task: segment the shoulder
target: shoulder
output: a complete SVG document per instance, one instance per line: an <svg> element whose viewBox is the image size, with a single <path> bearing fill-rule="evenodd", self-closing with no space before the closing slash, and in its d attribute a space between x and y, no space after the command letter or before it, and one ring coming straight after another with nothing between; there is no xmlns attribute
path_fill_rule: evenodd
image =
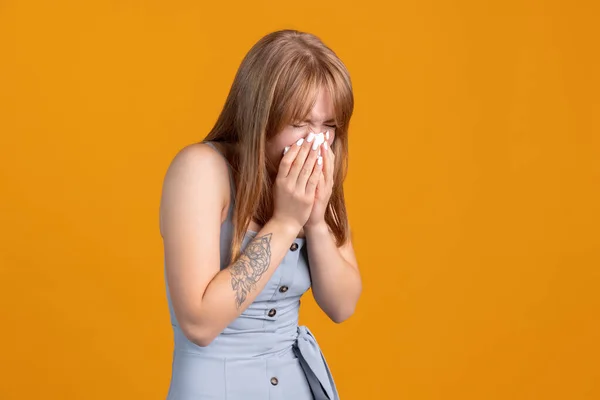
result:
<svg viewBox="0 0 600 400"><path fill-rule="evenodd" d="M186 146L177 152L169 166L167 173L174 171L178 171L181 169L191 172L202 172L208 169L212 172L227 172L227 166L222 156L214 149L210 145L203 143L194 143Z"/></svg>
<svg viewBox="0 0 600 400"><path fill-rule="evenodd" d="M225 159L213 148L207 144L203 143L194 143L183 148L175 155L168 168L165 178L165 183L173 181L179 181L183 180L192 185L196 183L210 184L212 188L221 188L228 185L228 167Z"/></svg>
<svg viewBox="0 0 600 400"><path fill-rule="evenodd" d="M161 202L161 210L173 206L178 207L183 203L190 203L219 205L221 212L229 201L229 173L226 161L217 151L207 144L203 143L194 143L184 147L175 155L169 165L164 178Z"/></svg>

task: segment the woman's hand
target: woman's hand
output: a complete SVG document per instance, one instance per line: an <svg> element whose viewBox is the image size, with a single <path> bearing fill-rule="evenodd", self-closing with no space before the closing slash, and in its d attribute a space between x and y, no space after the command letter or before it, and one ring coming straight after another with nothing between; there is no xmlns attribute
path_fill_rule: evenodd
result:
<svg viewBox="0 0 600 400"><path fill-rule="evenodd" d="M291 146L280 162L278 172L273 189L274 201L274 210L273 217L290 224L300 231L308 219L315 200L315 193L322 171L323 164L317 162L318 152L312 149L313 143L300 139L297 143Z"/></svg>
<svg viewBox="0 0 600 400"><path fill-rule="evenodd" d="M319 179L315 194L315 199L310 216L304 226L304 230L309 229L325 223L325 213L332 193L333 183L333 171L335 163L335 157L326 138L321 147L321 155L323 159L323 171Z"/></svg>

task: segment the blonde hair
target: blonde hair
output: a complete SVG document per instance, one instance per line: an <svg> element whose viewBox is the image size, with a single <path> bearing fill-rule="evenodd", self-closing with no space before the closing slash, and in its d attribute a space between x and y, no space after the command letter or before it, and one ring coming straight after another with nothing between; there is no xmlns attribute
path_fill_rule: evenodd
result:
<svg viewBox="0 0 600 400"><path fill-rule="evenodd" d="M230 158L236 187L235 206L232 219L234 228L230 257L232 263L240 254L241 245L252 217L262 226L269 220L273 213L272 182L268 170L275 167L268 164L265 147L268 140L277 134L287 124L305 118L313 107L319 89L323 87L329 90L335 111L335 140L332 147L336 160L333 190L325 215L325 220L334 236L338 247L345 243L350 235L344 198L343 185L348 169L348 129L354 106L354 101L350 76L345 66L332 50L314 35L294 30L281 30L269 34L260 39L245 56L237 72L224 106L214 126L204 140L222 143L235 150Z"/></svg>

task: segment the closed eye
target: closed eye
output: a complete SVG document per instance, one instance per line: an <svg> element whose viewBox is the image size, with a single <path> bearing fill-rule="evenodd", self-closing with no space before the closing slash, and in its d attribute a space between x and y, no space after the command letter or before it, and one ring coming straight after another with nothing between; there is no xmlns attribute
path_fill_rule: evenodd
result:
<svg viewBox="0 0 600 400"><path fill-rule="evenodd" d="M308 126L306 125L301 125L293 124L291 125L295 128L302 128ZM324 126L326 126L333 129L337 128L337 125L324 124L326 125Z"/></svg>

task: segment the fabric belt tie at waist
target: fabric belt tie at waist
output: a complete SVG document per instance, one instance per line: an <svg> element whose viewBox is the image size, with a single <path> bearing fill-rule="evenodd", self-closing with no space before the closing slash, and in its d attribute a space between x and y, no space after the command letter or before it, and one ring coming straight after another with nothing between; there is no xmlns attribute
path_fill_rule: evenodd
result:
<svg viewBox="0 0 600 400"><path fill-rule="evenodd" d="M297 349L304 360L316 377L330 400L339 400L339 398L331 373L319 346L314 336L306 326L299 326L298 330ZM315 394L319 392L320 388L312 388L316 389Z"/></svg>

